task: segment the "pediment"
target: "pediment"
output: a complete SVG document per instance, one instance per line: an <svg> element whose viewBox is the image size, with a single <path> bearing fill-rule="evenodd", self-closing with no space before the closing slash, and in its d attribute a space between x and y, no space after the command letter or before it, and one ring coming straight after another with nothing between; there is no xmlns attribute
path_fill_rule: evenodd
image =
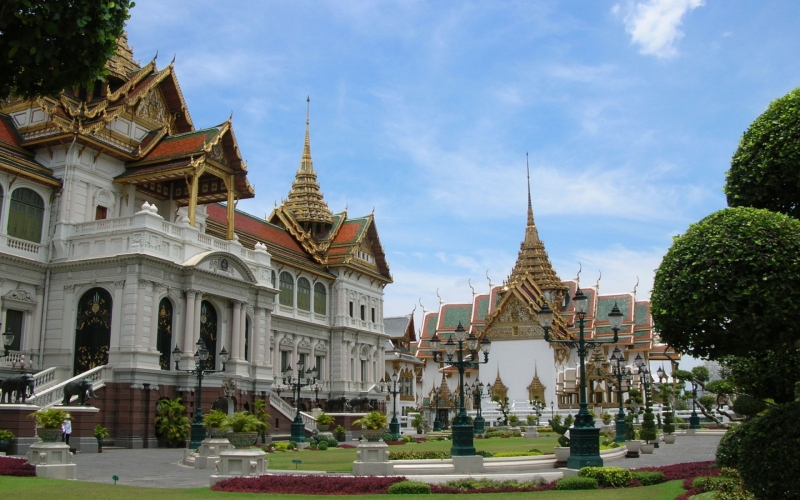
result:
<svg viewBox="0 0 800 500"><path fill-rule="evenodd" d="M203 270L215 275L246 282L253 283L257 282L256 278L248 266L237 257L231 254L224 252L210 252L205 254L201 254L183 264L189 266L193 266L197 269Z"/></svg>

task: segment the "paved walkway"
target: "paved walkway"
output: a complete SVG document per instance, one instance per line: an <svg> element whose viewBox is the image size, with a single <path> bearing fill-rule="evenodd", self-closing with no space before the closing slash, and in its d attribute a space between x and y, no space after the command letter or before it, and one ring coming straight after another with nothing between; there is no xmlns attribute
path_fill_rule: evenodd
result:
<svg viewBox="0 0 800 500"><path fill-rule="evenodd" d="M106 449L102 454L76 454L73 461L77 464L77 480L113 484L112 476L116 475L120 478L118 484L148 487L179 488L193 488L208 487L212 471L195 469L180 464L184 453L184 449L145 449L139 450L117 449ZM674 445L661 444L652 455L641 454L639 459L622 459L607 461L607 465L634 468L668 465L678 463L715 460L715 451L721 436L701 435L703 436L679 436ZM525 479L526 474L504 474L490 476L499 479ZM561 472L554 469L534 471L539 475L548 475ZM295 471L279 471L283 473L292 473Z"/></svg>

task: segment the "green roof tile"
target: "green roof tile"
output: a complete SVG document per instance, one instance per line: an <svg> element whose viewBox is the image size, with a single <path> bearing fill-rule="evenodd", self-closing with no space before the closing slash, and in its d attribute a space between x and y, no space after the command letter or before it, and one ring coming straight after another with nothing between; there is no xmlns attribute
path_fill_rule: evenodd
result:
<svg viewBox="0 0 800 500"><path fill-rule="evenodd" d="M485 320L488 314L489 302L489 297L485 297L478 300L478 304L477 319L480 320Z"/></svg>
<svg viewBox="0 0 800 500"><path fill-rule="evenodd" d="M462 306L448 307L445 309L442 327L445 328L456 328L459 322L466 328L470 325L471 321L472 307L467 305L468 306Z"/></svg>
<svg viewBox="0 0 800 500"><path fill-rule="evenodd" d="M607 318L615 303L617 304L620 311L625 318L629 317L630 303L629 298L620 298L602 299L602 298L598 300L597 311L595 318L600 321L609 319Z"/></svg>

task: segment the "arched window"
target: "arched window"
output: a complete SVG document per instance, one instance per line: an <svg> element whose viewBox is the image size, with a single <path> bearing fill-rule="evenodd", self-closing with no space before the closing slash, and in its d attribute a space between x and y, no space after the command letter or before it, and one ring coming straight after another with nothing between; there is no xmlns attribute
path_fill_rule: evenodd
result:
<svg viewBox="0 0 800 500"><path fill-rule="evenodd" d="M316 282L314 288L314 312L318 314L325 315L327 310L327 294L325 286L320 282Z"/></svg>
<svg viewBox="0 0 800 500"><path fill-rule="evenodd" d="M291 276L288 272L285 271L280 274L280 285L279 304L287 306L294 306L294 282Z"/></svg>
<svg viewBox="0 0 800 500"><path fill-rule="evenodd" d="M216 369L217 339L217 315L216 310L210 302L205 300L201 302L200 327L200 337L204 342L209 352L208 365L212 369Z"/></svg>
<svg viewBox="0 0 800 500"><path fill-rule="evenodd" d="M78 305L74 357L74 376L91 369L108 363L108 354L110 342L110 331L112 315L112 300L110 295L104 288L94 288L83 294Z"/></svg>
<svg viewBox="0 0 800 500"><path fill-rule="evenodd" d="M246 361L249 361L249 342L251 325L249 317L246 317L245 328L245 337L244 342L245 340L244 351L244 357Z"/></svg>
<svg viewBox="0 0 800 500"><path fill-rule="evenodd" d="M270 280L273 287L273 289L276 285L276 274L274 270L271 271Z"/></svg>
<svg viewBox="0 0 800 500"><path fill-rule="evenodd" d="M310 283L306 278L300 277L297 282L297 303L298 309L310 311L311 307L311 296Z"/></svg>
<svg viewBox="0 0 800 500"><path fill-rule="evenodd" d="M40 243L41 239L44 211L44 203L42 198L33 190L26 188L18 188L12 192L8 224L8 235L14 237L33 242Z"/></svg>
<svg viewBox="0 0 800 500"><path fill-rule="evenodd" d="M170 370L170 361L172 342L172 317L173 309L171 301L164 297L159 303L158 312L157 347L160 353L160 366L162 370Z"/></svg>

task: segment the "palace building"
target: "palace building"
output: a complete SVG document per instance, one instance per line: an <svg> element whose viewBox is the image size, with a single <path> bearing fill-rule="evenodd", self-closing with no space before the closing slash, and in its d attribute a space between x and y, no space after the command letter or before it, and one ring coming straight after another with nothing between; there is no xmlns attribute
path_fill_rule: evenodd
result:
<svg viewBox="0 0 800 500"><path fill-rule="evenodd" d="M361 218L332 212L325 201L312 163L308 115L300 165L286 199L265 219L234 210L237 201L255 196L230 118L214 126L196 129L182 95L173 63L159 70L155 60L141 66L123 36L115 56L108 61L109 79L90 88L67 89L58 95L29 100L9 99L0 103L0 321L15 337L0 372L1 379L25 356L37 380L35 404L46 407L59 401L64 382L74 377L93 380L102 425L108 427L117 446L152 447L158 444L154 421L158 400L180 396L190 416L196 404L196 376L175 369L172 350L181 350L180 370L193 369L197 341L205 341L214 368L223 369L219 355L223 349L230 355L224 372L204 379L202 408L244 409L257 398L269 399L273 432L288 432L293 412L288 391L280 395L281 371L287 367L318 368L318 383L302 389L301 408L310 409L317 399L364 397L384 399L370 391L384 375L388 337L383 330L383 288L393 281L372 213Z"/></svg>

